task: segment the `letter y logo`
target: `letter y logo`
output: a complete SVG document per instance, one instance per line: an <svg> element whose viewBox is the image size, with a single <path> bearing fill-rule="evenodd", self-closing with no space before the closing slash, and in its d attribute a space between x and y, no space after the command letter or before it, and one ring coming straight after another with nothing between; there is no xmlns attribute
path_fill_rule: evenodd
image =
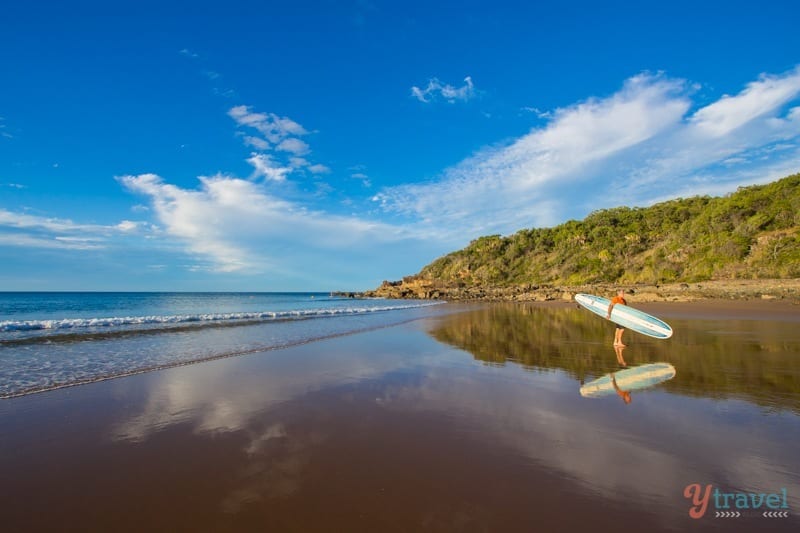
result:
<svg viewBox="0 0 800 533"><path fill-rule="evenodd" d="M683 493L684 497L691 499L693 505L689 510L689 516L694 519L699 519L703 517L707 509L710 497L712 485L706 485L704 493L700 494L702 490L700 484L694 483L686 486Z"/></svg>

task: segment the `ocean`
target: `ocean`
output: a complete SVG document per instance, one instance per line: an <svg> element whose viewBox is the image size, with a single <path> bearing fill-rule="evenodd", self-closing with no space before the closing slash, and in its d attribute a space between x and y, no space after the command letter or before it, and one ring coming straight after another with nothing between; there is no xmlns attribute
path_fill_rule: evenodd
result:
<svg viewBox="0 0 800 533"><path fill-rule="evenodd" d="M366 330L381 328L428 316L438 303L429 301L343 298L320 293L127 293L0 292L0 398L6 398L208 360L265 351Z"/></svg>

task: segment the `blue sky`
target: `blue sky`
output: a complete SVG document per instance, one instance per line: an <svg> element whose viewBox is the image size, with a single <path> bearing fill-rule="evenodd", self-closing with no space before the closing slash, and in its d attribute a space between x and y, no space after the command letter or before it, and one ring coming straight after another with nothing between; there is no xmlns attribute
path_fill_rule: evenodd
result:
<svg viewBox="0 0 800 533"><path fill-rule="evenodd" d="M482 235L553 225L617 205L644 206L672 197L729 193L739 186L766 182L800 171L800 12L797 2L572 2L566 6L528 2L388 2L362 0L297 2L20 2L4 7L0 36L0 290L312 290L365 289L419 271L422 266Z"/></svg>

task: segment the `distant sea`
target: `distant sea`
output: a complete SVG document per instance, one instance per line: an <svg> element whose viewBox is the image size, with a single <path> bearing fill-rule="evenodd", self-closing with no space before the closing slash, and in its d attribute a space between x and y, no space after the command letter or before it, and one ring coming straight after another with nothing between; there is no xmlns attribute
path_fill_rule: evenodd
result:
<svg viewBox="0 0 800 533"><path fill-rule="evenodd" d="M342 298L319 293L123 293L0 292L0 399L206 360L259 352L392 325L419 318L431 313L436 303L428 301Z"/></svg>

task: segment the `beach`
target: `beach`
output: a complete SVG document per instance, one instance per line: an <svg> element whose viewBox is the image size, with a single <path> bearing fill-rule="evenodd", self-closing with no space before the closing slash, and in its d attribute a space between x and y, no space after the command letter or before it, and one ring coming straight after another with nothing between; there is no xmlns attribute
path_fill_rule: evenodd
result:
<svg viewBox="0 0 800 533"><path fill-rule="evenodd" d="M800 436L800 307L783 301L715 301L642 303L628 302L669 322L676 334L661 341L626 331L623 367L611 345L613 325L570 303L452 303L412 311L401 319L376 321L328 333L317 317L298 323L322 332L315 337L198 362L157 367L130 375L0 400L0 496L4 526L9 531L445 531L617 531L795 531L800 523L800 459L795 448ZM628 404L616 392L586 397L581 391L595 380L635 367L665 362L675 369L673 378L633 391ZM238 339L238 327L248 342L267 325L203 329L202 335ZM684 494L693 484L713 490L701 517L692 518L689 510L699 506ZM735 506L739 494L762 495Z"/></svg>
<svg viewBox="0 0 800 533"><path fill-rule="evenodd" d="M0 99L0 533L453 533L800 533L800 30L800 3L460 2L319 1L301 2L45 2L3 3Z"/></svg>

